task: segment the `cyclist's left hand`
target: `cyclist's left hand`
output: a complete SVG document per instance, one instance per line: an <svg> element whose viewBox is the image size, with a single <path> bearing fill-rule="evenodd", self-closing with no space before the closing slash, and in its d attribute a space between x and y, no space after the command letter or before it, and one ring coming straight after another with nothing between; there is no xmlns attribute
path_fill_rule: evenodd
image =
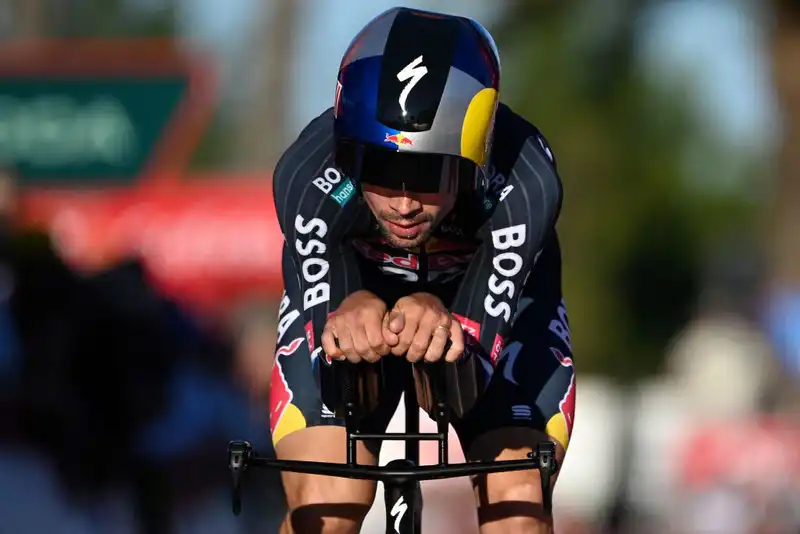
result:
<svg viewBox="0 0 800 534"><path fill-rule="evenodd" d="M405 354L408 361L415 362L423 358L429 362L438 361L443 355L448 362L455 362L464 351L464 337L460 322L453 318L439 298L431 294L419 292L399 299L392 310L386 314L384 321L384 337L388 344L387 335L396 334L399 341L391 347L392 354L400 356ZM445 355L445 349L448 338L451 342L450 348Z"/></svg>

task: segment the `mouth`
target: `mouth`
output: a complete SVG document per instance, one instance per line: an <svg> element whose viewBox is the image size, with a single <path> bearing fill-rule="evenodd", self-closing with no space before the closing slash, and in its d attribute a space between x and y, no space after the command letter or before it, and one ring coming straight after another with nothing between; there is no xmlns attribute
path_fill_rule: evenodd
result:
<svg viewBox="0 0 800 534"><path fill-rule="evenodd" d="M394 222L386 220L384 221L386 225L395 235L408 239L414 238L422 232L425 223L424 221L414 222Z"/></svg>

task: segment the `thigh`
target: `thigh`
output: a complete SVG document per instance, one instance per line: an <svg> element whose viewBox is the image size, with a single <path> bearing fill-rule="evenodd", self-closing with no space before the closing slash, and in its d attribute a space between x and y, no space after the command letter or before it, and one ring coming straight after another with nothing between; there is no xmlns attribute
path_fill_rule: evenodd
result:
<svg viewBox="0 0 800 534"><path fill-rule="evenodd" d="M318 350L312 354L306 333L307 326L303 318L302 304L303 300L295 266L284 250L283 268L284 290L280 306L276 351L272 370L270 394L270 426L273 443L278 446L279 442L291 434L310 427L323 426L344 427L344 421L336 416L323 401L321 390L336 388L330 366ZM383 432L397 407L403 384L395 378L399 375L393 368L403 363L399 359L389 358L383 366L385 370L377 408L365 416L361 430L368 432ZM373 455L377 455L379 444L371 443L367 445Z"/></svg>
<svg viewBox="0 0 800 534"><path fill-rule="evenodd" d="M566 450L572 430L575 404L575 374L566 305L561 294L560 256L556 242L546 251L522 292L516 314L502 354L487 389L471 411L454 425L466 449L480 435L499 428L527 428L545 433Z"/></svg>
<svg viewBox="0 0 800 534"><path fill-rule="evenodd" d="M540 441L549 440L556 443L558 463L563 462L572 432L575 404L575 375L566 307L560 292L560 261L556 247L544 260L542 267L531 276L531 282L524 288L505 348L486 391L469 413L454 425L469 460L508 460L525 459ZM539 472L535 470L491 474L474 479L483 534L518 528L548 532L552 521L543 511Z"/></svg>

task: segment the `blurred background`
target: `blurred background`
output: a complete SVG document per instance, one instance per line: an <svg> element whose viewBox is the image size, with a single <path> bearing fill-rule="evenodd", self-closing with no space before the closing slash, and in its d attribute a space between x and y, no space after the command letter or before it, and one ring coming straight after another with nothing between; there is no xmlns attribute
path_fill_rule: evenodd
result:
<svg viewBox="0 0 800 534"><path fill-rule="evenodd" d="M285 510L278 476L265 474L249 484L241 518L231 516L224 453L228 439L246 438L269 454L267 401L280 288L281 237L271 199L271 170L282 151L308 121L333 103L337 65L350 40L365 22L398 2L341 0L5 0L0 12L0 532L78 534L275 533ZM557 532L565 534L666 533L784 534L800 532L800 144L800 4L792 0L422 0L400 4L473 16L491 30L502 53L505 101L542 129L555 151L566 192L559 228L564 256L565 291L580 377L575 432L556 493ZM425 527L441 533L476 532L468 481L455 480L425 484ZM383 533L380 498L363 532ZM387 444L383 461L403 453Z"/></svg>

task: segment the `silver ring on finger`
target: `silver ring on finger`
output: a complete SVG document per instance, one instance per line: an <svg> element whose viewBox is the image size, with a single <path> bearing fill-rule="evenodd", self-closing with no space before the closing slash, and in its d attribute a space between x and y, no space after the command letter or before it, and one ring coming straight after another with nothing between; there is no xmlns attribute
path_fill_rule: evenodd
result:
<svg viewBox="0 0 800 534"><path fill-rule="evenodd" d="M437 326L437 330L440 329L444 332L447 338L451 337L450 336L450 330L448 326L446 325L440 324Z"/></svg>

